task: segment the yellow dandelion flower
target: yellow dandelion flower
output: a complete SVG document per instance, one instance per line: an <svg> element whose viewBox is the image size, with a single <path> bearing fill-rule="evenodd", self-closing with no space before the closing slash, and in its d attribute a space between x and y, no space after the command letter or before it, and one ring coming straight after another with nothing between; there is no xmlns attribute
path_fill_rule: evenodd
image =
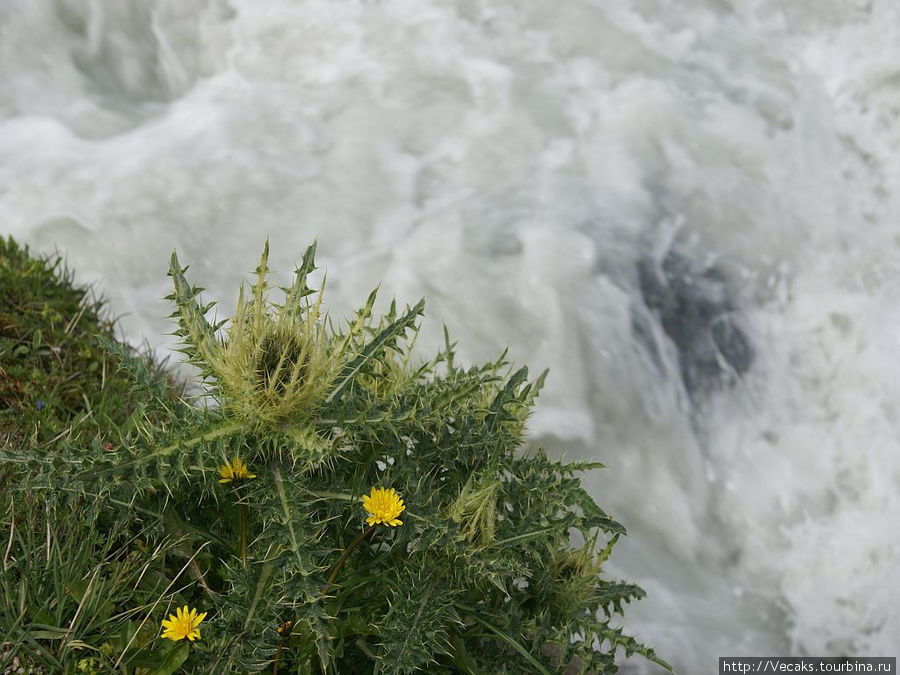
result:
<svg viewBox="0 0 900 675"><path fill-rule="evenodd" d="M381 523L390 526L402 525L402 521L397 518L405 509L403 501L393 488L388 489L372 487L371 494L362 497L363 506L370 515L366 520L367 524L371 526Z"/></svg>
<svg viewBox="0 0 900 675"><path fill-rule="evenodd" d="M219 473L222 478L218 481L221 483L226 483L234 481L256 478L255 474L250 473L246 464L240 457L235 457L229 462L228 460L224 465L219 468Z"/></svg>
<svg viewBox="0 0 900 675"><path fill-rule="evenodd" d="M205 612L198 614L196 609L189 610L187 604L182 608L177 608L175 614L170 614L167 620L162 620L162 627L165 629L162 636L173 641L178 641L186 638L191 641L196 640L200 638L199 626L208 613Z"/></svg>

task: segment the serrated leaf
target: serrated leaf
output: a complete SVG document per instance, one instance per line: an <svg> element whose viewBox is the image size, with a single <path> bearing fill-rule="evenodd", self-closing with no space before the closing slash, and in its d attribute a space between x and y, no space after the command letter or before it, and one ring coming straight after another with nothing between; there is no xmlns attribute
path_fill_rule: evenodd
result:
<svg viewBox="0 0 900 675"><path fill-rule="evenodd" d="M173 278L174 290L172 297L177 306L179 326L184 342L182 349L188 356L190 362L200 367L207 376L214 370L215 357L218 347L214 331L205 317L205 313L196 299L202 289L193 287L187 281L183 273L188 269L180 266L176 252L173 252L170 261L169 276Z"/></svg>
<svg viewBox="0 0 900 675"><path fill-rule="evenodd" d="M353 380L359 375L365 365L378 355L380 351L392 340L401 335L414 326L415 319L424 312L424 300L420 300L415 306L410 309L401 317L393 322L385 328L362 349L361 353L348 364L340 373L330 394L326 397L325 402L330 403L340 397Z"/></svg>

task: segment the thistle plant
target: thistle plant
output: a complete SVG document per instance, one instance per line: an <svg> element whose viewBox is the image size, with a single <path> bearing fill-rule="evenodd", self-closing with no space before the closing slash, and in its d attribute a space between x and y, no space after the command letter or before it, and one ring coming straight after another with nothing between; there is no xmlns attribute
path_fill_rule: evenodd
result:
<svg viewBox="0 0 900 675"><path fill-rule="evenodd" d="M283 304L277 305L270 301L267 279L268 242L267 241L253 283L247 295L242 286L234 315L228 324L227 335L220 338L215 332L226 322L212 326L204 317L211 306L202 307L194 301L200 290L189 285L175 253L171 257L170 273L176 290L169 298L177 304L174 316L180 324L176 334L184 339L183 351L211 385L211 393L233 416L249 426L288 427L310 418L315 412L320 399L335 377L342 358L344 344L329 339L320 315L321 291L314 302L307 301L314 292L306 285L307 275L313 270L315 245L309 248L296 272L293 285L285 291Z"/></svg>
<svg viewBox="0 0 900 675"><path fill-rule="evenodd" d="M482 366L461 367L445 329L445 346L431 360L417 360L412 351L424 302L374 317L375 290L347 322L336 325L322 312L323 288L311 289L315 244L304 253L288 288L269 287L266 244L252 284L241 290L233 318L210 322L211 303L204 303L174 253L170 264L177 328L187 360L196 366L215 405L202 406L171 394L171 388L119 345L106 342L133 383L137 404L111 446L70 434L56 440L51 454L24 446L0 452L0 461L23 468L22 490L43 490L55 500L81 502L141 533L145 548L167 542L166 555L157 570L156 597L131 610L142 622L158 626L167 606L204 608L203 638L164 658L191 672L427 673L617 672L616 654L639 654L667 668L652 650L626 634L620 625L624 604L644 596L639 586L605 577L604 564L625 528L600 508L582 486L578 475L602 465L556 461L542 450L523 451L526 418L547 374L529 380L527 368L512 369L503 356ZM116 672L163 658L158 637L118 641L103 663ZM190 639L198 615L183 614L168 625Z"/></svg>

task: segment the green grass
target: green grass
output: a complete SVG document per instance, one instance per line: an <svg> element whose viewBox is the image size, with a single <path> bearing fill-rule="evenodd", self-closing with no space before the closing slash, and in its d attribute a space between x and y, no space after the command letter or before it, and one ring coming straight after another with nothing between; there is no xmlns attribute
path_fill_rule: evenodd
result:
<svg viewBox="0 0 900 675"><path fill-rule="evenodd" d="M130 398L134 381L118 370L118 361L98 338L115 341L115 322L104 308L104 303L91 292L72 284L72 275L59 256L33 257L13 240L0 238L0 441L16 447L25 443L49 448L60 434L76 434L86 441L98 435L101 443L113 440L106 431L127 423L134 406ZM147 359L148 366L157 373L164 374L164 366Z"/></svg>
<svg viewBox="0 0 900 675"><path fill-rule="evenodd" d="M80 499L59 504L55 493L22 489L30 475L27 466L0 462L0 571L0 672L106 672L107 655L123 648L123 639L133 637L147 603L158 600L168 583L160 572L168 546L149 548L142 524L134 519L115 521L101 509ZM34 257L11 239L0 239L0 447L12 452L27 450L52 454L63 440L109 448L124 429L134 424L134 380L118 370L118 360L101 340L115 341L115 323L92 292L75 286L60 257ZM138 647L155 636L157 626L145 624L142 637L133 641ZM165 378L163 366L138 355L155 374Z"/></svg>

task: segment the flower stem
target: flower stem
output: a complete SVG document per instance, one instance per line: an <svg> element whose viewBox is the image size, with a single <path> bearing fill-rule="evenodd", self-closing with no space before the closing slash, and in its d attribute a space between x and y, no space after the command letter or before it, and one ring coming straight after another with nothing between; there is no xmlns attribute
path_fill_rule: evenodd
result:
<svg viewBox="0 0 900 675"><path fill-rule="evenodd" d="M278 666L281 654L283 650L285 644L290 634L290 630L284 630L281 636L279 643L278 649L273 662L273 669L272 671L273 675L277 675L278 671Z"/></svg>
<svg viewBox="0 0 900 675"><path fill-rule="evenodd" d="M364 538L373 532L376 526L372 524L368 529L360 533L348 547L344 552L330 575L323 589L322 594L325 594L336 578L351 553Z"/></svg>
<svg viewBox="0 0 900 675"><path fill-rule="evenodd" d="M247 541L248 519L248 508L246 503L239 503L241 520L240 525L240 538L241 558L245 568L247 565Z"/></svg>
<svg viewBox="0 0 900 675"><path fill-rule="evenodd" d="M376 526L372 524L369 528L360 533L356 537L343 553L333 569L322 590L322 595L325 595L349 557L352 552L359 544L363 539L373 532ZM278 671L278 666L281 654L289 634L289 630L284 630L273 662L273 675L277 675Z"/></svg>

